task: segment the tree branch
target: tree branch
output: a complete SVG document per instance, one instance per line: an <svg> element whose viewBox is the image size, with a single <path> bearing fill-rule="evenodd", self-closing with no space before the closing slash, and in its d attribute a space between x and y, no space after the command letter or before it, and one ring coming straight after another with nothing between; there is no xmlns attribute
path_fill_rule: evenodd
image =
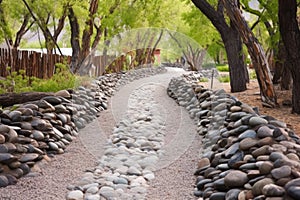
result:
<svg viewBox="0 0 300 200"><path fill-rule="evenodd" d="M56 47L57 47L60 54L63 55L58 45L54 39L51 33L47 27L42 27L44 26L40 23L39 19L38 21L37 19L30 7L26 1L27 0L22 0L26 7L30 13L35 22L37 22L38 25L44 33L46 33L54 43Z"/></svg>

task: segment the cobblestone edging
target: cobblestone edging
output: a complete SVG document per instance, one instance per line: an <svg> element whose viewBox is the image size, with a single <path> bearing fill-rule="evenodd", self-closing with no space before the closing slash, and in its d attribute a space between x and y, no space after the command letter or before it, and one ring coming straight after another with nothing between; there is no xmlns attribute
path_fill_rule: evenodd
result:
<svg viewBox="0 0 300 200"><path fill-rule="evenodd" d="M224 90L211 91L200 86L193 82L188 81L183 77L172 79L167 92L181 105L187 108L198 123L198 133L203 136L203 153L202 158L198 163L198 168L195 174L197 176L195 192L193 193L200 199L218 200L227 199L233 200L238 199L252 199L256 200L265 199L300 199L300 164L299 160L300 154L300 138L291 130L287 128L285 123L277 120L270 116L259 115L256 110L241 102L233 96L226 94Z"/></svg>
<svg viewBox="0 0 300 200"><path fill-rule="evenodd" d="M102 76L92 82L90 86L86 87L81 86L75 90L71 89L57 92L54 96L47 96L40 100L32 102L28 102L21 105L15 105L11 107L0 110L0 187L5 187L9 185L16 184L18 179L24 176L34 176L39 175L35 172L31 172L31 168L40 161L46 159L48 160L56 154L62 154L73 139L79 135L78 130L84 127L98 116L100 112L107 108L108 98L111 97L115 90L119 88L123 85L133 80L160 73L165 72L164 68L159 67L157 68L148 68L131 71L126 73L110 74Z"/></svg>

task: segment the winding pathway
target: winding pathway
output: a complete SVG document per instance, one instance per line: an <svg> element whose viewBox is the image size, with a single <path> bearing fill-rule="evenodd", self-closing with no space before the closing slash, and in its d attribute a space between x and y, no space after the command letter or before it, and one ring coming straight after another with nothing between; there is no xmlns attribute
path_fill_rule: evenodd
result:
<svg viewBox="0 0 300 200"><path fill-rule="evenodd" d="M110 107L107 111L103 112L98 121L91 124L80 135L81 141L86 146L90 153L98 159L97 173L105 174L107 175L90 180L89 184L96 182L110 187L100 187L100 195L110 199L195 199L193 195L193 190L194 180L193 173L196 167L197 159L200 155L200 139L196 132L196 127L193 120L189 116L187 111L175 103L166 93L167 87L172 77L181 75L184 71L177 69L169 68L166 73L145 78L134 81L124 86L111 98ZM130 165L134 165L134 169L138 169L137 174L127 172L128 168L132 169ZM91 175L88 172L82 179L85 180ZM83 185L87 183L79 180L76 184ZM121 178L125 178L128 182L123 183ZM85 193L86 197L93 195ZM121 187L119 183L127 185Z"/></svg>
<svg viewBox="0 0 300 200"><path fill-rule="evenodd" d="M80 194L77 189L84 190L86 199L91 200L101 199L105 196L109 199L123 200L128 199L144 199L153 200L168 199L177 200L196 199L193 195L193 188L195 181L193 174L196 168L195 164L200 156L201 141L196 131L196 126L186 111L167 95L167 87L172 77L180 76L184 71L170 68L166 73L136 80L122 87L110 100L110 108L100 113L100 117L81 131L78 139L71 143L64 154L49 158L50 162L44 161L35 167L36 173L31 173L32 177L24 177L15 185L0 189L0 199L7 199L14 200L21 199L25 200L36 199L63 200L70 194L70 189Z"/></svg>

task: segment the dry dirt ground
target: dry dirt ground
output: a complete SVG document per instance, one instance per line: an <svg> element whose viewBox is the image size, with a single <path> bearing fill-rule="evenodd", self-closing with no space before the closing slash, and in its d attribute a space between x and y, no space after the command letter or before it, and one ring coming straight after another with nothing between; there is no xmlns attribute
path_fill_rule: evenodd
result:
<svg viewBox="0 0 300 200"><path fill-rule="evenodd" d="M230 93L230 84L228 83L222 83L222 86L226 91L227 92L236 97L241 101L253 107L258 107L259 113L263 115L268 115L286 123L287 124L289 128L294 130L296 134L300 136L300 115L294 114L291 113L291 106L285 106L281 103L286 100L291 100L291 91L283 91L279 89L278 90L278 86L275 86L276 90L277 100L279 107L275 108L271 108L263 107L261 101L261 99L259 91L259 86L257 80L250 80L250 82L247 86L247 90L243 92L234 93Z"/></svg>

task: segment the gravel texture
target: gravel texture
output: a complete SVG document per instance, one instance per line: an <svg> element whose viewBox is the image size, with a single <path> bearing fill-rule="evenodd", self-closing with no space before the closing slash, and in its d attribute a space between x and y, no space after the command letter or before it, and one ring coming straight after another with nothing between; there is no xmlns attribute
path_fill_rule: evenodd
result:
<svg viewBox="0 0 300 200"><path fill-rule="evenodd" d="M155 96L155 100L161 103L162 111L166 113L165 118L166 133L164 149L166 153L159 162L155 174L155 179L148 183L151 185L147 189L147 199L151 200L166 199L195 199L192 193L193 189L195 183L193 173L196 167L195 164L200 156L200 139L196 132L196 126L191 118L189 118L188 113L179 106L167 95L166 90L170 79L174 76L178 76L184 72L182 70L170 69L166 73L134 81L121 88L110 100L110 106L108 110L101 113L99 118L82 130L78 139L71 143L64 154L55 156L50 162L43 161L36 169L38 173L36 177L27 177L23 178L15 185L0 189L0 199L33 199L60 200L65 199L67 192L67 187L76 182L84 172L95 167L97 158L103 156L103 147L114 126L123 116L127 108L129 97L132 91L144 84L158 84L157 90Z"/></svg>
<svg viewBox="0 0 300 200"><path fill-rule="evenodd" d="M73 182L75 178L85 170L89 169L89 168L94 165L95 158L86 150L84 146L78 138L72 142L68 147L66 151L63 155L57 155L48 162L44 161L34 168L39 172L36 177L24 177L20 179L16 185L12 185L5 188L0 188L0 200L5 200L60 200L64 199L66 194L67 190L66 186L71 182Z"/></svg>

